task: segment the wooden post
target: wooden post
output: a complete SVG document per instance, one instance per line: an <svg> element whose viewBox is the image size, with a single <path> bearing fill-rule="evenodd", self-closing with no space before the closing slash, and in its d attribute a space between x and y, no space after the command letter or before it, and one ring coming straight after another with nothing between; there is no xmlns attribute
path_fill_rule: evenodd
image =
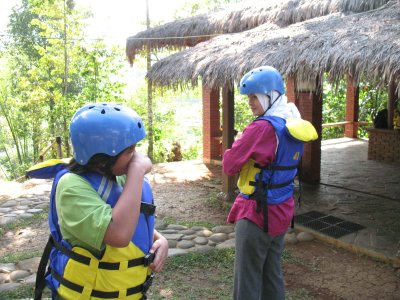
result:
<svg viewBox="0 0 400 300"><path fill-rule="evenodd" d="M387 104L388 118L387 122L388 126L388 129L393 130L394 126L393 122L395 105L396 95L396 87L394 79L389 82L388 89L388 99Z"/></svg>
<svg viewBox="0 0 400 300"><path fill-rule="evenodd" d="M61 137L56 137L57 149L58 158L63 158L62 150L61 145Z"/></svg>
<svg viewBox="0 0 400 300"><path fill-rule="evenodd" d="M222 137L222 144L223 152L231 147L233 143L234 139L234 94L232 90L225 85L222 90L222 105L223 109L222 114L222 124L223 128ZM222 172L222 190L226 195L226 200L230 202L234 200L236 185L236 176L228 176Z"/></svg>

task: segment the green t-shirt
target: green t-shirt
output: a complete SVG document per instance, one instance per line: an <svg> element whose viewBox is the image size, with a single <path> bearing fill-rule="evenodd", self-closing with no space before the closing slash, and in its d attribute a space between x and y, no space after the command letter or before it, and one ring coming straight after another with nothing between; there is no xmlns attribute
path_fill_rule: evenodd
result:
<svg viewBox="0 0 400 300"><path fill-rule="evenodd" d="M86 179L80 176L72 173L66 173L58 182L56 193L56 205L60 229L64 239L68 241L73 246L80 246L90 251L95 255L99 255L105 247L103 240L107 229L112 217L112 208L107 204L103 200Z"/></svg>

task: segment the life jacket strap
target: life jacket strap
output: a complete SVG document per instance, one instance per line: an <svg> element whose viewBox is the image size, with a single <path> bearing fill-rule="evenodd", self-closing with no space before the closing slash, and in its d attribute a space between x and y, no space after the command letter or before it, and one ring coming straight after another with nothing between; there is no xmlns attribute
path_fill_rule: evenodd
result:
<svg viewBox="0 0 400 300"><path fill-rule="evenodd" d="M56 241L52 237L52 242L55 248L56 248L71 259L86 265L90 265L91 258L81 254L75 252L67 248L60 243ZM154 253L149 253L143 257L132 259L128 261L128 268L144 265L145 267L149 265L154 261L155 255ZM99 262L98 269L115 270L120 270L120 262Z"/></svg>
<svg viewBox="0 0 400 300"><path fill-rule="evenodd" d="M255 200L257 204L256 211L258 213L260 213L262 209L264 223L263 228L264 232L268 232L268 202L267 198L269 189L276 189L284 187L289 185L293 183L294 179L289 180L285 182L277 184L268 183L264 183L262 180L263 171L268 170L288 170L297 169L297 165L295 166L272 166L260 167L255 164L255 168L256 167L261 169L259 175L259 180L249 182L249 186L255 186L256 188L254 193L248 197L250 199Z"/></svg>
<svg viewBox="0 0 400 300"><path fill-rule="evenodd" d="M298 167L298 165L286 166L271 165L267 165L263 167L262 167L257 163L255 163L254 166L256 168L264 170L290 170L297 169Z"/></svg>
<svg viewBox="0 0 400 300"><path fill-rule="evenodd" d="M147 216L152 215L154 215L156 208L156 206L152 204L144 202L141 202L140 211L142 213Z"/></svg>
<svg viewBox="0 0 400 300"><path fill-rule="evenodd" d="M43 291L46 285L45 280L46 275L50 272L48 268L46 272L46 269L51 250L53 247L52 236L50 235L44 250L39 264L37 273L36 278L34 296L34 300L41 300Z"/></svg>
<svg viewBox="0 0 400 300"><path fill-rule="evenodd" d="M145 295L152 283L155 274L150 274L152 275L147 276L146 280L144 283L127 289L126 296L128 296L139 293L143 293L142 299L146 299ZM65 278L54 270L52 270L51 275L62 285L78 293L82 293L84 289L84 286L79 285ZM91 290L91 296L96 298L107 299L114 299L119 297L119 291L110 291L110 292L95 290Z"/></svg>
<svg viewBox="0 0 400 300"><path fill-rule="evenodd" d="M275 189L279 188L284 187L294 182L292 181L294 180L290 180L283 183L278 184L264 183L261 184L261 187L265 189ZM250 181L249 184L251 186L260 187L259 181Z"/></svg>

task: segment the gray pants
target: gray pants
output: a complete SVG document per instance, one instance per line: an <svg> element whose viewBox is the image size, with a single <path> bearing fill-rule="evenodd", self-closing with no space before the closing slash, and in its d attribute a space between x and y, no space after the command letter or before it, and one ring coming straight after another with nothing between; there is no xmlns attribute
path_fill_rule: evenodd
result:
<svg viewBox="0 0 400 300"><path fill-rule="evenodd" d="M281 265L281 256L284 244L284 234L274 237L269 235L252 222L245 219L236 222L236 247L234 277L234 300L257 300L261 299L266 300L281 300L285 299L284 283Z"/></svg>

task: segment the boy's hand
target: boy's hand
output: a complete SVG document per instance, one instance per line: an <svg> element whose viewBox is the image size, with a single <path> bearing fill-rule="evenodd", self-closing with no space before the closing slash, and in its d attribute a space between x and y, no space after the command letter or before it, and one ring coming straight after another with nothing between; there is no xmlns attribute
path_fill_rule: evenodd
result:
<svg viewBox="0 0 400 300"><path fill-rule="evenodd" d="M167 239L160 234L158 234L159 235L158 237L153 244L152 248L150 249L150 253L155 253L155 257L154 262L150 264L150 268L155 272L160 272L162 269L165 263L168 256L168 243Z"/></svg>
<svg viewBox="0 0 400 300"><path fill-rule="evenodd" d="M142 171L144 175L150 172L152 168L152 163L150 159L145 155L139 152L134 152L129 164L128 173L131 172L137 172Z"/></svg>

